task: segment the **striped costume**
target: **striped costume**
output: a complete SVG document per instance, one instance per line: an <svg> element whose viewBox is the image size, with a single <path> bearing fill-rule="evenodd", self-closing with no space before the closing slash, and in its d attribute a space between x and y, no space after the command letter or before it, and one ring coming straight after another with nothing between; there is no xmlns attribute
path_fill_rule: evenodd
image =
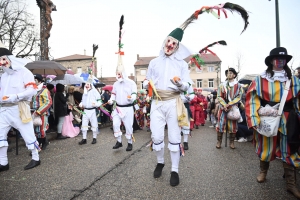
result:
<svg viewBox="0 0 300 200"><path fill-rule="evenodd" d="M271 137L266 137L260 134L256 130L253 131L254 135L253 142L254 140L255 150L261 161L269 162L275 159L275 157L279 157L285 162L289 165L296 167L300 167L300 158L296 150L292 150L290 145L287 141L287 129L286 124L290 112L283 111L282 117L280 121L280 126L279 131L277 136ZM258 75L253 81L250 87L246 96L246 116L248 127L249 128L260 125L260 118L258 114L258 110L261 106L262 100L269 102L277 102L279 103L284 91L285 82L276 81L270 82L266 79ZM289 102L293 104L293 108L299 117L300 115L299 109L300 107L300 81L296 76L292 76L290 90L289 90L285 105Z"/></svg>
<svg viewBox="0 0 300 200"><path fill-rule="evenodd" d="M223 83L219 86L218 91L217 97L220 104L223 107L227 104L231 106L236 104L240 102L243 92L242 86L237 82L232 86L228 85L226 81L225 83ZM227 112L226 112L222 109L220 109L218 115L218 122L217 131L222 133L226 132L226 120L227 122L227 131L230 133L236 133L238 129L238 121L229 120L229 118L227 121ZM227 95L227 94L230 95L231 101L229 101ZM228 103L226 103L226 102L228 99ZM225 89L226 86L226 91Z"/></svg>
<svg viewBox="0 0 300 200"><path fill-rule="evenodd" d="M45 138L46 136L46 132L49 126L48 121L48 117L50 114L49 110L52 104L52 99L49 90L46 88L44 88L37 92L37 93L32 99L32 107L41 118L42 122L42 124L43 125L34 127L35 133L38 139L39 138Z"/></svg>

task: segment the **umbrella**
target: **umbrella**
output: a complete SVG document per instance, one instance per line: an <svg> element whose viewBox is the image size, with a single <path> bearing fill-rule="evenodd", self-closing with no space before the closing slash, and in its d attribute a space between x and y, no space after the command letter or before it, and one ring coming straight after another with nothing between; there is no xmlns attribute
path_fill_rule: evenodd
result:
<svg viewBox="0 0 300 200"><path fill-rule="evenodd" d="M95 84L96 89L97 88L106 86L106 84L101 82L99 82Z"/></svg>
<svg viewBox="0 0 300 200"><path fill-rule="evenodd" d="M66 74L69 74L74 75L74 72L70 69L69 68L66 72Z"/></svg>
<svg viewBox="0 0 300 200"><path fill-rule="evenodd" d="M48 74L55 75L64 75L67 70L66 68L59 63L58 63L54 61L50 61L47 60L43 61L37 61L31 62L25 65L25 67L29 69L33 74L40 74L44 75Z"/></svg>
<svg viewBox="0 0 300 200"><path fill-rule="evenodd" d="M51 79L57 78L56 77L56 75L47 75L46 78Z"/></svg>
<svg viewBox="0 0 300 200"><path fill-rule="evenodd" d="M245 84L250 85L250 84L252 81L253 80L244 79L240 79L238 82L241 84Z"/></svg>
<svg viewBox="0 0 300 200"><path fill-rule="evenodd" d="M113 85L107 85L103 87L102 86L102 90L105 90L112 91L113 87Z"/></svg>
<svg viewBox="0 0 300 200"><path fill-rule="evenodd" d="M55 85L59 83L62 84L67 85L71 85L82 84L80 83L85 82L80 78L70 74L62 74L64 75L59 75L50 82L50 83Z"/></svg>
<svg viewBox="0 0 300 200"><path fill-rule="evenodd" d="M89 74L87 73L84 73L80 74L80 77L85 81L87 81L89 76ZM98 78L97 78L93 75L91 75L93 80L93 84L95 84L99 82Z"/></svg>

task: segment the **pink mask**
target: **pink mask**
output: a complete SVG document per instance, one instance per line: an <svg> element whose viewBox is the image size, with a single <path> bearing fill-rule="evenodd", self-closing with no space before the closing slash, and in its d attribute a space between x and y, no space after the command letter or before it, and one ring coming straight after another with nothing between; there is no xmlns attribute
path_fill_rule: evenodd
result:
<svg viewBox="0 0 300 200"><path fill-rule="evenodd" d="M1 57L0 58L0 66L3 67L9 68L12 69L10 60L9 60L7 56L3 56Z"/></svg>
<svg viewBox="0 0 300 200"><path fill-rule="evenodd" d="M283 68L286 64L286 59L284 58L274 58L273 61L273 66L279 68Z"/></svg>
<svg viewBox="0 0 300 200"><path fill-rule="evenodd" d="M179 44L178 40L170 36L168 36L165 43L164 48L164 50L165 54L169 56L173 54L178 48L178 44Z"/></svg>

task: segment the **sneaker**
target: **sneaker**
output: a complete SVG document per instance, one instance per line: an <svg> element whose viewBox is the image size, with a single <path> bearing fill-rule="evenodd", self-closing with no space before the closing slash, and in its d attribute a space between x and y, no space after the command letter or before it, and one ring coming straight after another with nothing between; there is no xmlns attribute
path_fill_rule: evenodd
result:
<svg viewBox="0 0 300 200"><path fill-rule="evenodd" d="M214 128L214 126L212 125L210 126L208 127L210 128Z"/></svg>
<svg viewBox="0 0 300 200"><path fill-rule="evenodd" d="M247 142L247 139L242 137L236 142Z"/></svg>
<svg viewBox="0 0 300 200"><path fill-rule="evenodd" d="M252 142L253 138L253 135L249 136L248 135L247 140L248 142Z"/></svg>

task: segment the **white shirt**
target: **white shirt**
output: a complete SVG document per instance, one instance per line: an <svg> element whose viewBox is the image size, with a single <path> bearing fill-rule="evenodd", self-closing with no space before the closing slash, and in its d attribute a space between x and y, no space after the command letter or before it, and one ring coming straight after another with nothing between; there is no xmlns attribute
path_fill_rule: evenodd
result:
<svg viewBox="0 0 300 200"><path fill-rule="evenodd" d="M111 96L111 100L115 100L119 105L125 105L133 103L134 100L136 99L137 87L136 83L133 80L126 78L122 81L117 81L113 84L113 88ZM128 96L131 96L130 100L129 98L128 100Z"/></svg>

